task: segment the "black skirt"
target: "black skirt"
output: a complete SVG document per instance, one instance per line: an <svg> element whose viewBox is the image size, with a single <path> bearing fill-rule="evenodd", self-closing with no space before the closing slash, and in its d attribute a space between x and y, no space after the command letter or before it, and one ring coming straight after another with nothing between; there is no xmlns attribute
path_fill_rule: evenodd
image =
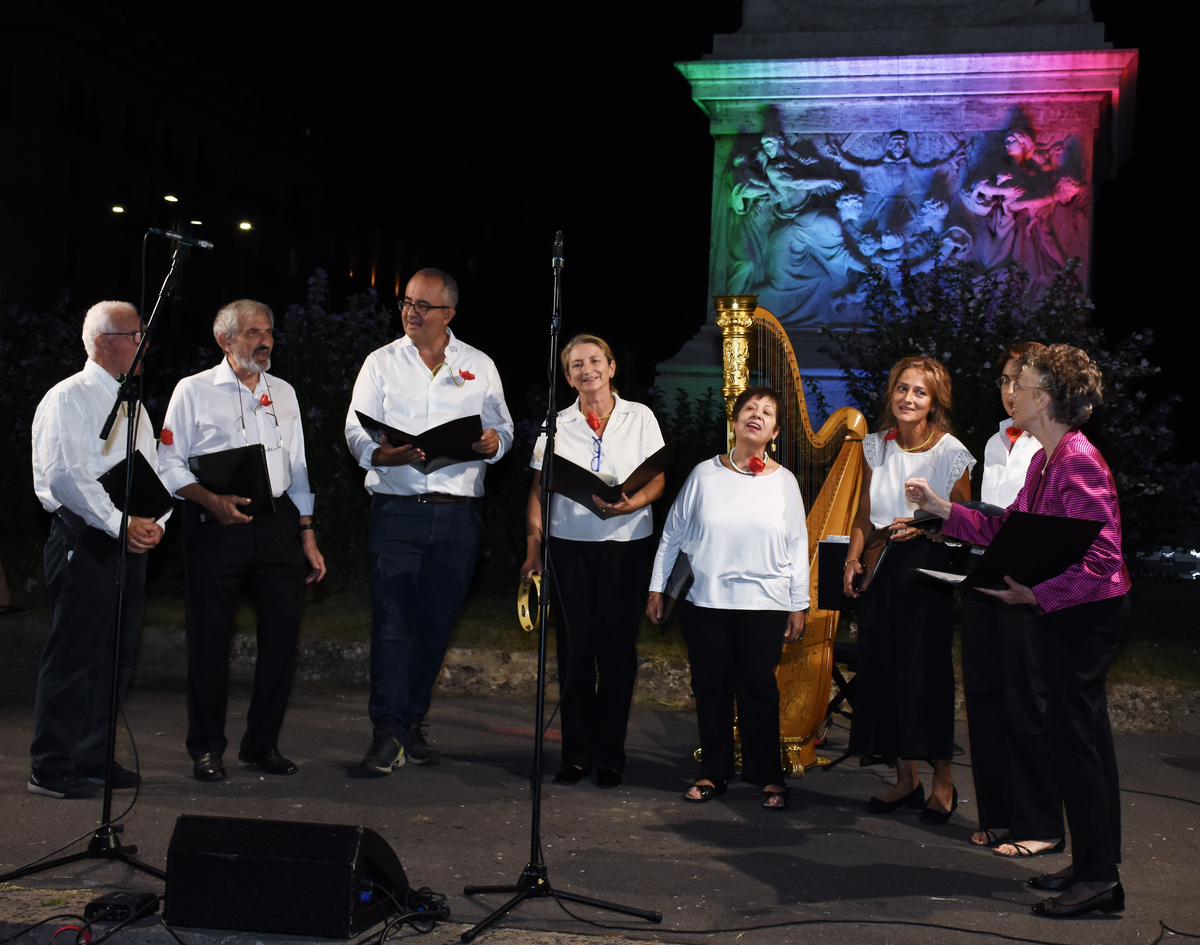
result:
<svg viewBox="0 0 1200 945"><path fill-rule="evenodd" d="M852 753L904 759L950 759L953 749L955 688L952 659L953 593L950 587L917 578L913 568L949 570L949 553L945 546L921 537L895 545L860 601L860 622L858 636L858 665L849 748Z"/></svg>

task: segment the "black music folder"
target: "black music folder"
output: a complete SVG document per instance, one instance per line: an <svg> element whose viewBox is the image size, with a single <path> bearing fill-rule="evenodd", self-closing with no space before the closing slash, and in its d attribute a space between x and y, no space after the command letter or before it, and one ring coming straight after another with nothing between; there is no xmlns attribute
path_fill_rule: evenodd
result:
<svg viewBox="0 0 1200 945"><path fill-rule="evenodd" d="M964 575L917 568L917 573L941 582L961 585L965 587L1002 590L1008 587L1004 579L1007 574L1020 584L1031 587L1058 576L1082 558L1105 524L1098 521L1017 511L1012 511L1003 525L969 574Z"/></svg>
<svg viewBox="0 0 1200 945"><path fill-rule="evenodd" d="M632 496L667 468L675 450L676 440L673 439L645 460L620 484L612 485L595 473L576 464L556 453L553 460L553 472L552 491L584 506L600 518L607 518L610 513L596 505L591 497L596 496L609 503L618 502L622 494Z"/></svg>
<svg viewBox="0 0 1200 945"><path fill-rule="evenodd" d="M429 429L419 434L410 434L390 426L359 411L355 411L359 421L376 442L380 442L382 436L386 435L391 446L413 445L422 450L426 458L423 462L409 465L426 475L447 466L470 461L483 461L485 457L472 449L472 445L482 438L482 423L480 414L457 418Z"/></svg>
<svg viewBox="0 0 1200 945"><path fill-rule="evenodd" d="M679 550L671 572L667 579L662 593L663 609L659 625L663 636L667 633L674 622L686 597L694 583L694 574L691 567L689 557Z"/></svg>
<svg viewBox="0 0 1200 945"><path fill-rule="evenodd" d="M134 452L132 489L130 495L129 515L146 518L159 519L172 508L172 497L141 450ZM125 513L125 495L128 460L123 458L119 463L99 477L97 481L102 485L117 509Z"/></svg>
<svg viewBox="0 0 1200 945"><path fill-rule="evenodd" d="M218 495L232 495L251 499L250 504L238 507L242 513L249 516L271 513L275 510L275 502L268 472L265 447L261 444L252 444L247 446L189 457L189 467L204 488ZM202 520L209 521L208 513L202 513Z"/></svg>

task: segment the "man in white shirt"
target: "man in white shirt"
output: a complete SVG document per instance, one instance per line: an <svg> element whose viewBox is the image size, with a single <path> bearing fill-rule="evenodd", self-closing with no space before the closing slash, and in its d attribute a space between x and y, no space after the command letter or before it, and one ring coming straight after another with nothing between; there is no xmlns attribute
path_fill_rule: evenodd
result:
<svg viewBox="0 0 1200 945"><path fill-rule="evenodd" d="M107 301L96 304L86 313L82 335L88 358L83 370L54 386L39 403L32 426L33 480L38 500L53 517L45 554L45 571L51 611L51 632L41 660L36 700L29 793L58 798L90 797L104 784L109 733L110 694L122 516L97 478L122 461L126 456L128 413L124 404L106 441L98 436L121 387L115 378L128 370L141 340L142 324L135 307L125 302ZM130 516L127 531L128 558L119 645L120 684L123 689L130 675L143 611L147 551L159 543L164 530L155 520ZM151 422L139 411L136 447L156 469L155 438ZM136 773L114 764L113 788L134 788L140 780Z"/></svg>
<svg viewBox="0 0 1200 945"><path fill-rule="evenodd" d="M278 738L288 699L306 582L321 580L326 570L312 526L314 499L309 486L299 405L292 385L267 373L274 341L274 316L266 304L242 299L220 309L212 331L225 356L214 368L180 380L168 406L160 452L163 481L184 503L183 531L188 659L188 749L197 781L225 780L224 760L229 652L239 589L248 578L257 609L257 658L254 687L238 758L270 774L295 774L297 766L278 751ZM264 448L275 511L248 515L240 509L252 501L250 497L216 494L202 486L189 466L189 458L261 444Z"/></svg>
<svg viewBox="0 0 1200 945"><path fill-rule="evenodd" d="M448 328L459 298L456 280L440 270L428 268L411 277L400 305L405 337L371 353L360 370L347 416L346 435L350 451L366 471L365 484L372 497L369 542L372 612L370 713L374 738L359 771L366 776L383 776L407 762L436 765L441 755L424 740L423 721L457 616L479 552L484 524L479 510L486 464L499 460L512 444L513 425L494 363L485 354L456 338ZM376 443L359 422L356 411L414 435L458 418L480 415L483 435L471 446L480 459L424 472L425 454L415 446Z"/></svg>

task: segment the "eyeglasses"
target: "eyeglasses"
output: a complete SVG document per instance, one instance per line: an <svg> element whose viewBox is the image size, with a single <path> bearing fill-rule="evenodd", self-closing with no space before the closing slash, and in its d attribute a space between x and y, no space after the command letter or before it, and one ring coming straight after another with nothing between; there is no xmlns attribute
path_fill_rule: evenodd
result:
<svg viewBox="0 0 1200 945"><path fill-rule="evenodd" d="M592 436L592 455L591 468L593 472L599 472L601 463L601 454L602 442L600 438Z"/></svg>
<svg viewBox="0 0 1200 945"><path fill-rule="evenodd" d="M1012 382L1010 389L1010 393L1015 393L1021 390L1040 390L1044 391L1048 389L1046 386L1023 386L1018 382Z"/></svg>
<svg viewBox="0 0 1200 945"><path fill-rule="evenodd" d="M402 313L409 309L411 309L421 316L427 315L429 311L440 309L450 309L454 306L444 305L432 305L422 300L415 301L407 299L403 299L397 302L399 309Z"/></svg>
<svg viewBox="0 0 1200 945"><path fill-rule="evenodd" d="M995 379L995 384L1000 390L1004 390L1010 387L1014 383L1010 377L1004 375Z"/></svg>
<svg viewBox="0 0 1200 945"><path fill-rule="evenodd" d="M143 335L143 331L135 331L131 332L106 332L100 333L109 336L130 336L133 340L133 344L140 344Z"/></svg>

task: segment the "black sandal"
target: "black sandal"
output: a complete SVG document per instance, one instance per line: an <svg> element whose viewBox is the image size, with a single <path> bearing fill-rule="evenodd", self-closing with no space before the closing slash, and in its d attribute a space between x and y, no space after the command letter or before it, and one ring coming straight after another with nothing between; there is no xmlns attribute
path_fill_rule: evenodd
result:
<svg viewBox="0 0 1200 945"><path fill-rule="evenodd" d="M785 785L782 791L772 791L765 787L762 792L761 799L761 808L768 810L785 810L789 808L790 804L790 787ZM782 799L780 803L772 803L774 798Z"/></svg>
<svg viewBox="0 0 1200 945"><path fill-rule="evenodd" d="M697 783L687 790L697 789L700 797L691 797L686 790L682 796L683 801L697 804L706 802L717 796L725 794L727 790L727 782L724 780L720 780L712 784L703 784Z"/></svg>

